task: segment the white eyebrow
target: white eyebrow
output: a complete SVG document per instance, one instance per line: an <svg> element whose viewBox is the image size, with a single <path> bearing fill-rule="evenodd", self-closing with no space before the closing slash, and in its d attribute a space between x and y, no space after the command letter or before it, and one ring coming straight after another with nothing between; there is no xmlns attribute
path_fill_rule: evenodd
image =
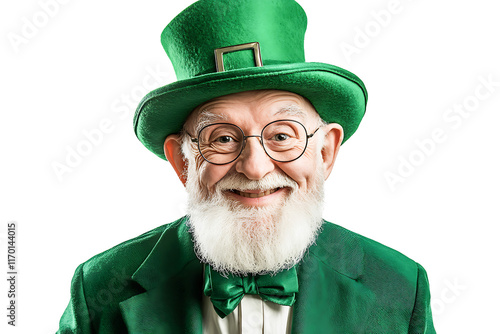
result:
<svg viewBox="0 0 500 334"><path fill-rule="evenodd" d="M282 108L275 113L274 115L284 115L282 114L289 116L298 116L303 119L306 119L306 114L303 109L298 106L293 104Z"/></svg>
<svg viewBox="0 0 500 334"><path fill-rule="evenodd" d="M194 135L197 135L202 128L207 125L218 122L226 120L228 118L224 115L216 114L212 112L208 109L207 108L200 111L197 120L196 124L195 133Z"/></svg>
<svg viewBox="0 0 500 334"><path fill-rule="evenodd" d="M202 128L207 125L218 122L227 120L227 115L216 114L211 112L209 108L205 108L200 111L197 117L195 130L194 135L197 135ZM306 114L303 109L293 103L292 105L286 106L277 111L274 116L280 115L293 116L297 116L303 119L306 119Z"/></svg>

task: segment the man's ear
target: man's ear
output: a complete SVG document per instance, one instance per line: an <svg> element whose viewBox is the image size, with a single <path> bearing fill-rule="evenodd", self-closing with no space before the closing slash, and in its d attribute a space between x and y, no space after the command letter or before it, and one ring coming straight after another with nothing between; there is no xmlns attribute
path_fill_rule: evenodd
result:
<svg viewBox="0 0 500 334"><path fill-rule="evenodd" d="M344 134L343 129L341 125L336 123L331 123L324 126L325 138L323 147L321 151L323 162L325 180L328 178L331 172L343 139Z"/></svg>
<svg viewBox="0 0 500 334"><path fill-rule="evenodd" d="M187 170L187 164L183 156L181 148L181 139L180 135L176 134L172 134L167 137L164 142L164 153L168 161L173 167L181 182L185 185L187 180L186 179L185 171Z"/></svg>

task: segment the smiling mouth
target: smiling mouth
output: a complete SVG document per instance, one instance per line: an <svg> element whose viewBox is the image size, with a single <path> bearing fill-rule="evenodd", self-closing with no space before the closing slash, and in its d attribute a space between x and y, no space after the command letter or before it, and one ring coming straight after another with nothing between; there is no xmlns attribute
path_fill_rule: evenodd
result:
<svg viewBox="0 0 500 334"><path fill-rule="evenodd" d="M258 198L266 196L271 194L277 191L282 188L274 188L276 189L272 189L261 192L245 192L233 189L231 190L230 191L234 193L243 197L250 198Z"/></svg>

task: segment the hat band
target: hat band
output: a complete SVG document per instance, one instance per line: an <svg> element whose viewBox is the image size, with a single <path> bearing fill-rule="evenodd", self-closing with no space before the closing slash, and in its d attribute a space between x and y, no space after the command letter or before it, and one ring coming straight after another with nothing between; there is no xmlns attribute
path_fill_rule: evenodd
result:
<svg viewBox="0 0 500 334"><path fill-rule="evenodd" d="M248 50L253 50L255 66L257 67L261 67L263 66L261 57L260 46L258 42L251 42L253 43L248 43L231 46L220 48L214 50L216 67L217 72L223 72L225 71L224 67L223 54L237 51Z"/></svg>

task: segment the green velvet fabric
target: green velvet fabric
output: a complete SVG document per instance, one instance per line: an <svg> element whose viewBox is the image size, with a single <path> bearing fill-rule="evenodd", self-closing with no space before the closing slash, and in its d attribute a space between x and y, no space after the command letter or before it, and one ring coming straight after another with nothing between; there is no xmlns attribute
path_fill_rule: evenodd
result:
<svg viewBox="0 0 500 334"><path fill-rule="evenodd" d="M307 18L305 13L297 2L289 0L203 0L197 2L186 9L169 23L162 33L161 42L173 65L178 80L187 79L198 75L216 72L213 49L251 42L259 42L261 50L263 64L267 65L304 62L304 38L307 22ZM253 53L242 51L228 54L227 66L236 69L254 66Z"/></svg>
<svg viewBox="0 0 500 334"><path fill-rule="evenodd" d="M77 268L71 286L71 300L61 319L58 333L101 333L105 334L118 333L202 333L202 321L201 300L203 292L203 266L195 256L185 217L175 222L158 228L95 256ZM297 267L299 290L293 309L292 333L336 333L341 334L364 333L397 333L426 334L435 333L429 306L430 302L429 288L425 270L418 264L392 249L333 224L325 222L321 233Z"/></svg>
<svg viewBox="0 0 500 334"><path fill-rule="evenodd" d="M164 159L163 142L168 135L179 132L190 112L200 104L214 98L229 94L252 90L271 89L286 90L303 96L310 101L324 120L341 124L344 129L344 142L356 131L365 112L367 100L367 92L363 83L358 77L346 70L332 65L320 63L306 63L304 53L304 36L308 19L303 10L294 0L200 0L183 11L167 25L161 36L162 44L173 65L178 81L159 88L147 94L139 104L134 117L134 130L139 140L156 155ZM255 68L253 52L247 50L234 52L224 55L225 72L216 72L214 49L248 43L259 42L264 66Z"/></svg>

